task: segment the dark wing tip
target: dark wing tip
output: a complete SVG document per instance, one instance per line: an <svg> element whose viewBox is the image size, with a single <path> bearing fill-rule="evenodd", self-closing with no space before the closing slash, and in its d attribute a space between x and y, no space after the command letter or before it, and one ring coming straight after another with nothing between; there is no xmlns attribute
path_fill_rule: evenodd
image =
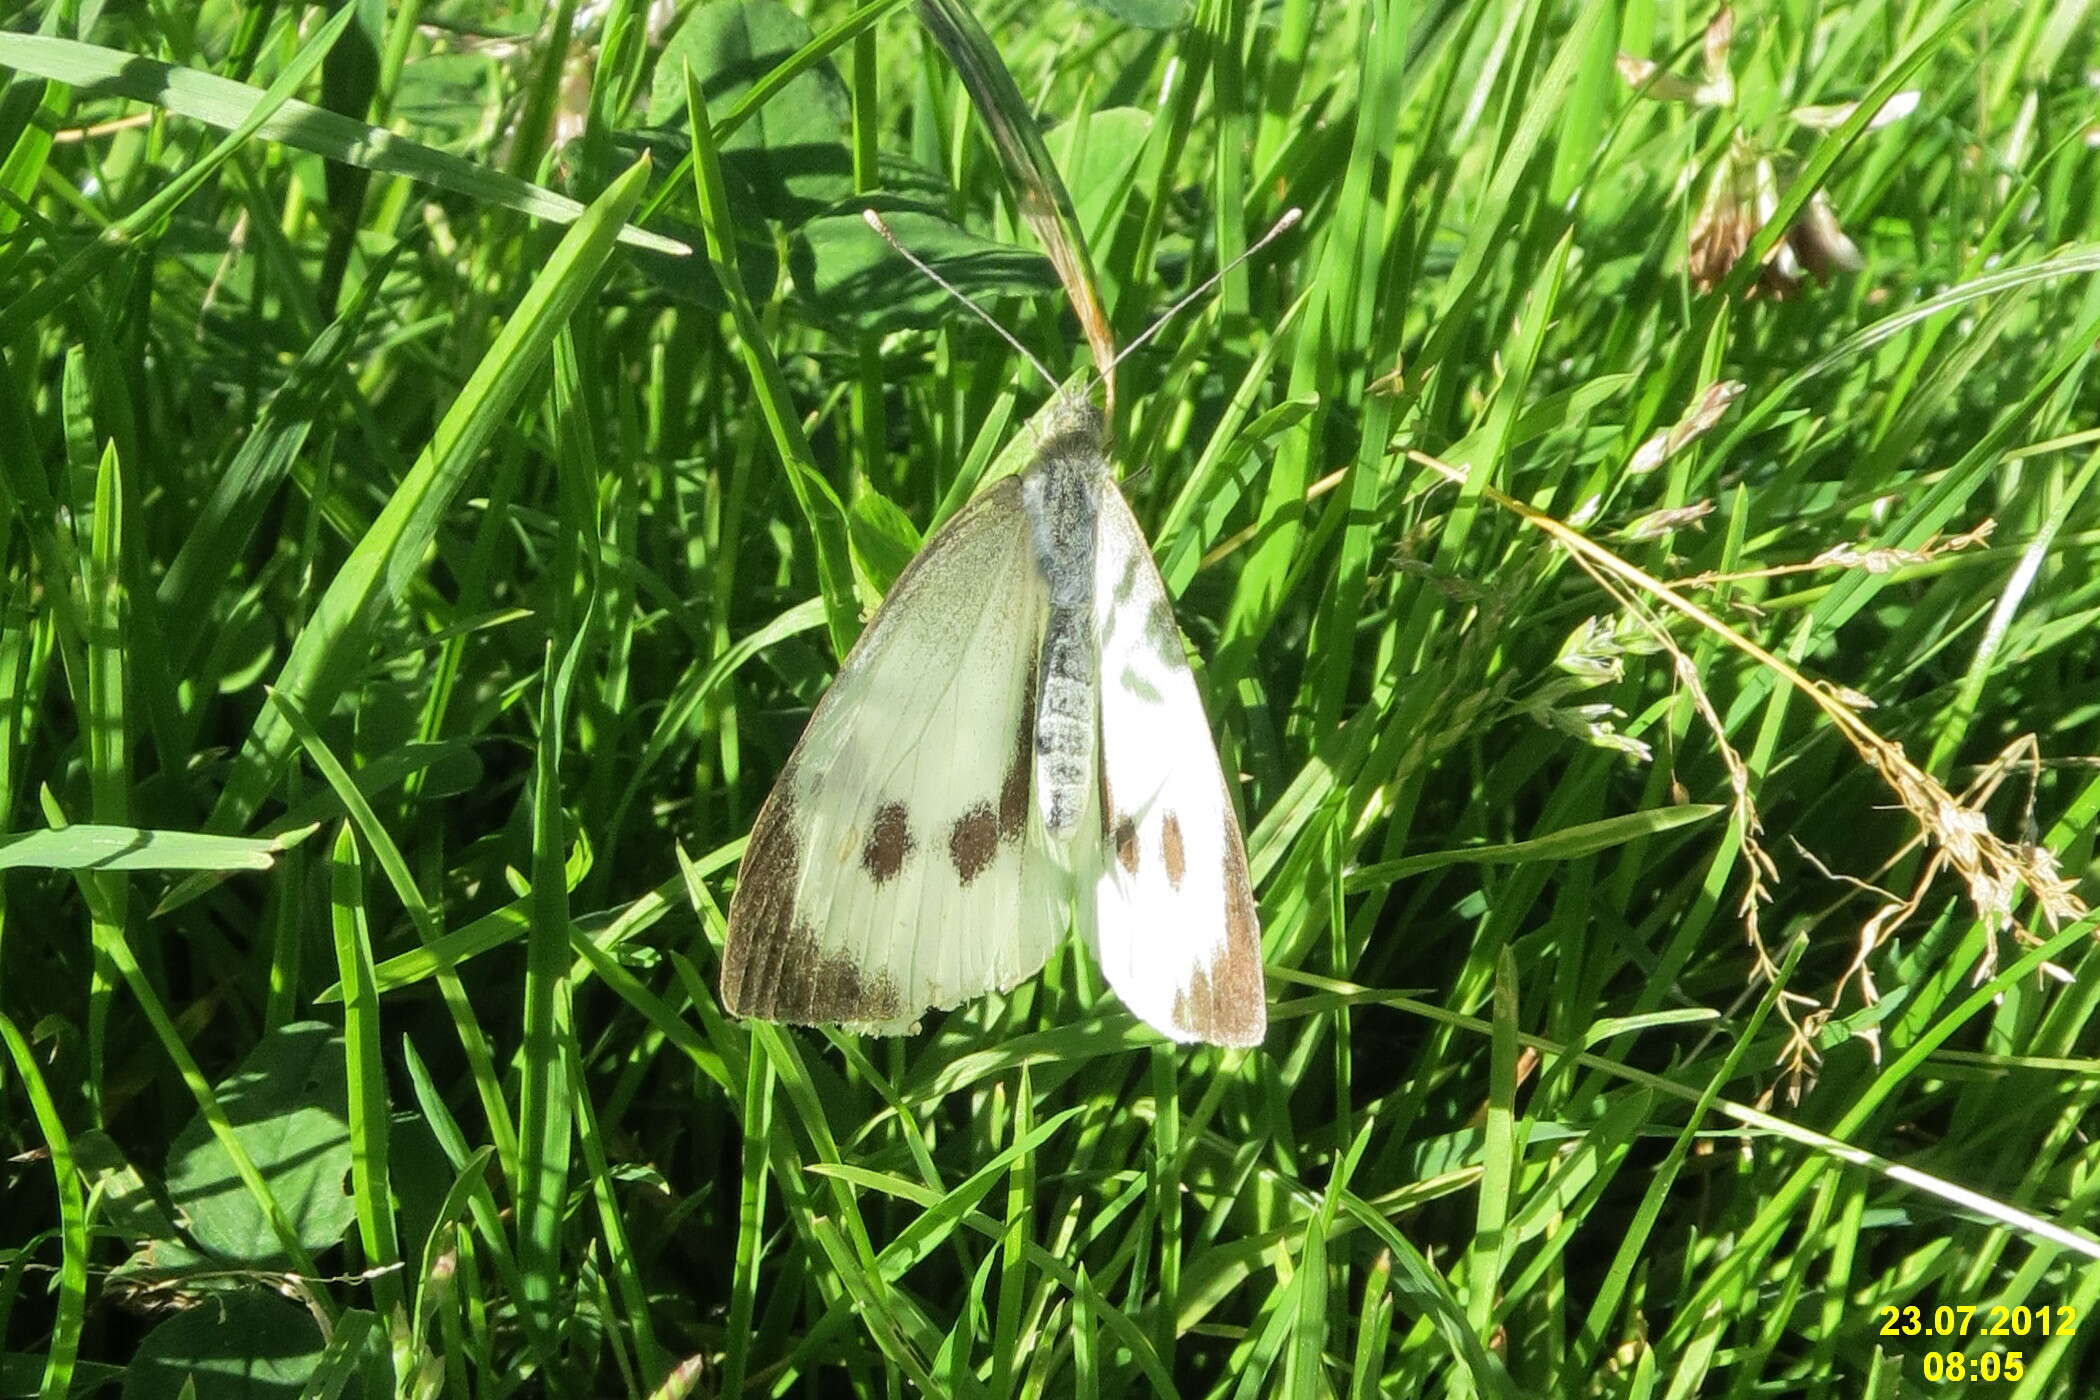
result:
<svg viewBox="0 0 2100 1400"><path fill-rule="evenodd" d="M805 922L788 929L757 932L732 928L730 946L725 956L720 988L723 1007L735 1016L806 1025L853 1023L874 1025L898 1022L904 1015L903 999L888 969L866 970L848 955L823 949L815 929Z"/></svg>
<svg viewBox="0 0 2100 1400"><path fill-rule="evenodd" d="M1199 1039L1223 1046L1249 1047L1261 1044L1266 1032L1265 980L1262 962L1258 915L1247 869L1243 841L1227 807L1224 868L1226 932L1223 948L1209 965L1198 969L1187 993L1175 1005L1175 1021Z"/></svg>
<svg viewBox="0 0 2100 1400"><path fill-rule="evenodd" d="M867 969L841 951L825 948L817 928L797 911L795 898L799 882L801 854L794 827L794 798L785 773L754 823L732 898L719 987L722 1006L733 1015L799 1024L890 1023L904 1015L901 993L888 969Z"/></svg>
<svg viewBox="0 0 2100 1400"><path fill-rule="evenodd" d="M1231 970L1229 953L1208 971L1198 971L1193 987L1175 1001L1174 1028L1192 1039L1224 1047L1249 1048L1263 1044L1267 1026L1265 997L1259 962L1254 963L1252 977Z"/></svg>

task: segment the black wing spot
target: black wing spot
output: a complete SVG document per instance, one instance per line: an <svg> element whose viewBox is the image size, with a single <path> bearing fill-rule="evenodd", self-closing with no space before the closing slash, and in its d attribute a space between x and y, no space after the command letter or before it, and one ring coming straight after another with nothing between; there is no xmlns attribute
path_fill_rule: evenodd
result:
<svg viewBox="0 0 2100 1400"><path fill-rule="evenodd" d="M877 885L883 885L900 872L915 843L910 833L907 810L901 802L890 801L879 807L862 852L862 864Z"/></svg>
<svg viewBox="0 0 2100 1400"><path fill-rule="evenodd" d="M949 852L955 870L963 885L967 886L992 862L1000 839L1000 822L989 803L980 802L957 819L950 833Z"/></svg>
<svg viewBox="0 0 2100 1400"><path fill-rule="evenodd" d="M1126 874L1135 875L1139 864L1139 846L1136 824L1130 816L1124 815L1117 819L1113 834L1116 857Z"/></svg>

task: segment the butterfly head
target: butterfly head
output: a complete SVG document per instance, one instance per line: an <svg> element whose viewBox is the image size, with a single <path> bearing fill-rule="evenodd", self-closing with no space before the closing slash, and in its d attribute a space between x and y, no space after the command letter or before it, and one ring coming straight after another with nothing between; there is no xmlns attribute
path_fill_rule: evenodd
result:
<svg viewBox="0 0 2100 1400"><path fill-rule="evenodd" d="M1040 434L1038 452L1045 455L1084 456L1102 457L1106 454L1107 430L1104 415L1084 390L1069 387L1061 390L1036 420Z"/></svg>

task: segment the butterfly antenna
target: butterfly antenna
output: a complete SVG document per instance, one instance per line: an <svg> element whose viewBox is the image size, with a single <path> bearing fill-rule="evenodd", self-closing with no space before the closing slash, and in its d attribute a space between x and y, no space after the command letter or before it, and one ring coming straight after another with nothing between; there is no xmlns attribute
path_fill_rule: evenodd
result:
<svg viewBox="0 0 2100 1400"><path fill-rule="evenodd" d="M894 249L921 273L961 303L989 326L1034 368L1054 392L1059 388L1058 382L1040 360L1010 331L976 302L902 244L876 210L863 209L863 220Z"/></svg>
<svg viewBox="0 0 2100 1400"><path fill-rule="evenodd" d="M1117 353L1109 368L1113 368L1144 344L1177 315L1211 291L1224 277L1300 221L1303 211L1294 207L1287 210L1264 235L1159 316L1151 325Z"/></svg>

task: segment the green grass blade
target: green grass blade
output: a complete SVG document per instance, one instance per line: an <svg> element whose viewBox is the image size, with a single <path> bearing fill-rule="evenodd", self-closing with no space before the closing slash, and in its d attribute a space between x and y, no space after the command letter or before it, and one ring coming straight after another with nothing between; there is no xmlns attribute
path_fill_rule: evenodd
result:
<svg viewBox="0 0 2100 1400"><path fill-rule="evenodd" d="M11 1020L0 1013L0 1041L4 1041L20 1085L29 1102L51 1164L60 1210L61 1265L58 1274L58 1299L38 1390L41 1400L58 1400L70 1391L79 1354L86 1305L89 1250L87 1202L68 1133L31 1046Z"/></svg>
<svg viewBox="0 0 2100 1400"><path fill-rule="evenodd" d="M584 298L613 249L615 231L638 198L648 166L642 162L614 182L556 248L448 410L421 456L321 595L275 682L277 688L308 709L325 708L362 667L381 611L402 592L455 497L465 486L485 446L536 378L557 333ZM276 709L261 714L214 809L212 827L222 830L244 824L255 811L291 744L292 732Z"/></svg>
<svg viewBox="0 0 2100 1400"><path fill-rule="evenodd" d="M270 700L309 758L313 761L376 856L394 894L424 942L426 952L434 951L443 941L438 916L423 897L400 850L362 790L301 707L284 692L272 690ZM513 1173L518 1169L518 1133L503 1096L490 1041L456 971L446 961L433 960L425 974L436 977L458 1033L501 1162ZM325 1002L331 990L347 1006L354 989L346 974L340 982L315 998ZM372 971L372 998L401 983ZM368 941L362 951L370 959Z"/></svg>
<svg viewBox="0 0 2100 1400"><path fill-rule="evenodd" d="M819 588L835 652L843 658L858 633L858 621L850 590L843 502L818 470L780 365L771 350L761 321L745 295L734 228L715 138L705 118L706 107L690 70L685 75L688 126L693 136L695 188L707 234L707 254L714 261L737 328L738 345L791 490L813 539Z"/></svg>
<svg viewBox="0 0 2100 1400"><path fill-rule="evenodd" d="M103 231L101 236L33 290L0 307L0 320L18 317L26 322L50 314L80 292L132 239L152 231L197 191L292 99L289 94L317 70L354 15L347 5L321 25L285 66L267 90L250 93L238 119L225 123L229 132L210 153L172 179L136 209ZM0 33L0 64L92 89L132 69L136 57L45 35Z"/></svg>
<svg viewBox="0 0 2100 1400"><path fill-rule="evenodd" d="M266 91L200 70L159 62L134 54L47 35L0 34L0 65L40 75L96 97L121 96L229 131L228 152L250 138L281 142L360 169L407 178L551 223L568 224L582 219L586 207L574 199L385 130L288 96L309 74L356 12L346 5L309 42L310 55ZM684 243L625 224L615 234L620 243L680 256L691 251Z"/></svg>
<svg viewBox="0 0 2100 1400"><path fill-rule="evenodd" d="M0 837L0 869L17 868L124 871L149 870L261 871L270 869L282 853L301 842L317 828L308 826L275 838L226 837L194 832L153 830L121 825L86 823Z"/></svg>
<svg viewBox="0 0 2100 1400"><path fill-rule="evenodd" d="M393 1214L389 1141L391 1112L381 1051L380 1010L371 972L370 934L367 926L361 864L352 830L347 823L339 830L331 855L332 929L337 964L346 992L343 1004L347 1055L353 1191L357 1201L358 1228L368 1266L382 1271L374 1278L374 1292L382 1317L406 1316L399 1272L402 1256ZM397 1353L396 1366L413 1359Z"/></svg>

